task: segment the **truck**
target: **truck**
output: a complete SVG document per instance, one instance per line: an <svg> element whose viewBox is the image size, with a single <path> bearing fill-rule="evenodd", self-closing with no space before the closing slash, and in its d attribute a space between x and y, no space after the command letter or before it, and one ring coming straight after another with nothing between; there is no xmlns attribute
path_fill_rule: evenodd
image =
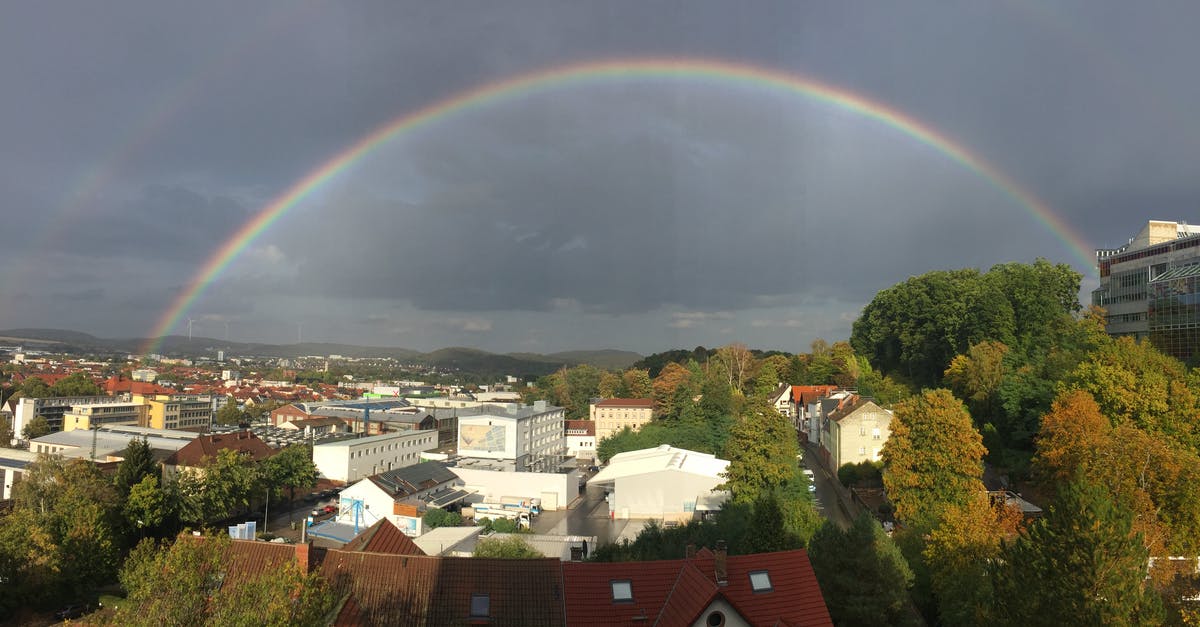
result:
<svg viewBox="0 0 1200 627"><path fill-rule="evenodd" d="M530 528L530 512L507 508L501 504L483 502L474 504L463 509L463 515L478 521L484 518L497 519L502 518L512 520L521 528Z"/></svg>
<svg viewBox="0 0 1200 627"><path fill-rule="evenodd" d="M500 500L501 506L506 509L528 513L532 516L536 516L540 514L540 510L541 499L537 498L513 496L503 496Z"/></svg>

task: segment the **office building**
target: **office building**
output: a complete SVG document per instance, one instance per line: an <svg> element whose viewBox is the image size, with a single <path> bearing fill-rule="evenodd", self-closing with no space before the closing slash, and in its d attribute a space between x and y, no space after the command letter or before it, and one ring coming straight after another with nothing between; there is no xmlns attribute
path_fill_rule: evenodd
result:
<svg viewBox="0 0 1200 627"><path fill-rule="evenodd" d="M1200 227L1177 222L1148 221L1145 227L1123 246L1113 249L1098 249L1096 253L1100 285L1092 294L1092 303L1105 309L1107 331L1113 336L1130 336L1140 340L1148 339L1165 352L1183 360L1191 360L1200 348L1200 312L1197 308L1197 297L1200 293L1195 278L1200 271Z"/></svg>

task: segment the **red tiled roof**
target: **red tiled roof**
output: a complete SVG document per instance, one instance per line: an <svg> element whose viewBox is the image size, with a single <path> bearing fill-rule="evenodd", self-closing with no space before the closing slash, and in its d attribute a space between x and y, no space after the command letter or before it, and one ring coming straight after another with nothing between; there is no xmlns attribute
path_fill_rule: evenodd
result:
<svg viewBox="0 0 1200 627"><path fill-rule="evenodd" d="M631 399L614 398L610 399L605 399L594 404L598 407L620 407L643 408L653 408L654 404L654 400L645 398L639 399Z"/></svg>
<svg viewBox="0 0 1200 627"><path fill-rule="evenodd" d="M564 429L569 435L573 431L582 431L586 435L595 435L595 422L591 420L565 420Z"/></svg>
<svg viewBox="0 0 1200 627"><path fill-rule="evenodd" d="M195 467L201 465L207 459L214 459L220 450L233 449L248 454L253 461L260 461L273 455L277 452L250 431L236 431L231 433L215 434L202 434L164 460L166 465Z"/></svg>
<svg viewBox="0 0 1200 627"><path fill-rule="evenodd" d="M401 531L388 519L385 517L364 531L343 547L344 551L357 552L382 553L396 555L427 555L410 538Z"/></svg>
<svg viewBox="0 0 1200 627"><path fill-rule="evenodd" d="M651 562L604 563L566 563L562 564L566 595L567 622L571 625L601 625L637 622L650 625L690 625L700 618L700 614L718 597L723 598L752 625L774 624L832 626L831 620L810 563L804 550L727 557L727 585L718 585L715 576L715 554L702 550L692 559ZM613 602L611 584L615 580L630 580L633 593L633 603ZM770 592L755 592L751 587L749 572L766 570L773 586Z"/></svg>
<svg viewBox="0 0 1200 627"><path fill-rule="evenodd" d="M794 385L792 388L792 402L806 405L826 396L836 390L838 386L832 385L810 385L806 386Z"/></svg>

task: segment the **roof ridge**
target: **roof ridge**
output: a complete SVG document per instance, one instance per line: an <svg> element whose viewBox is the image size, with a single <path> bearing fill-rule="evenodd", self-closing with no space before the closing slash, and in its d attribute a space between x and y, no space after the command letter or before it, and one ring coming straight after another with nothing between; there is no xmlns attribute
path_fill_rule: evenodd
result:
<svg viewBox="0 0 1200 627"><path fill-rule="evenodd" d="M685 559L669 592L660 608L654 624L659 625L668 611L671 607L672 599L678 598L675 594L680 582L688 571L689 568L698 578L711 585L704 603L705 606L711 603L714 597L719 590L717 584L713 581L709 580L694 564L692 559ZM695 620L696 616L690 616L689 624Z"/></svg>

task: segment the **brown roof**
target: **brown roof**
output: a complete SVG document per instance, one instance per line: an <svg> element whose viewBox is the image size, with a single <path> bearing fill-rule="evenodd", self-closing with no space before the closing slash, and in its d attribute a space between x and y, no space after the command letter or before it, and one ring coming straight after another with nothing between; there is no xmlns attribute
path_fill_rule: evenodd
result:
<svg viewBox="0 0 1200 627"><path fill-rule="evenodd" d="M250 431L237 431L223 434L202 434L174 453L163 462L168 465L196 467L202 465L206 459L214 459L222 449L233 449L246 454L254 461L260 461L273 455L277 452Z"/></svg>
<svg viewBox="0 0 1200 627"><path fill-rule="evenodd" d="M489 599L489 625L564 625L562 575L558 559L506 559L402 556L329 550L319 572L347 598L335 621L335 625L391 625L436 626L469 623L472 594L486 594Z"/></svg>
<svg viewBox="0 0 1200 627"><path fill-rule="evenodd" d="M828 416L831 421L837 422L845 418L872 401L870 398L861 396L854 394L842 399L837 408L833 411Z"/></svg>
<svg viewBox="0 0 1200 627"><path fill-rule="evenodd" d="M586 435L595 435L595 422L591 420L566 420L565 422L564 429L567 434L571 434L572 431L581 431Z"/></svg>
<svg viewBox="0 0 1200 627"><path fill-rule="evenodd" d="M384 518L365 530L344 546L342 550L353 552L383 553L397 555L427 555L408 536L401 531L388 519Z"/></svg>
<svg viewBox="0 0 1200 627"><path fill-rule="evenodd" d="M632 399L613 398L611 399L604 399L594 404L598 407L619 407L642 408L653 408L655 400L646 398Z"/></svg>

